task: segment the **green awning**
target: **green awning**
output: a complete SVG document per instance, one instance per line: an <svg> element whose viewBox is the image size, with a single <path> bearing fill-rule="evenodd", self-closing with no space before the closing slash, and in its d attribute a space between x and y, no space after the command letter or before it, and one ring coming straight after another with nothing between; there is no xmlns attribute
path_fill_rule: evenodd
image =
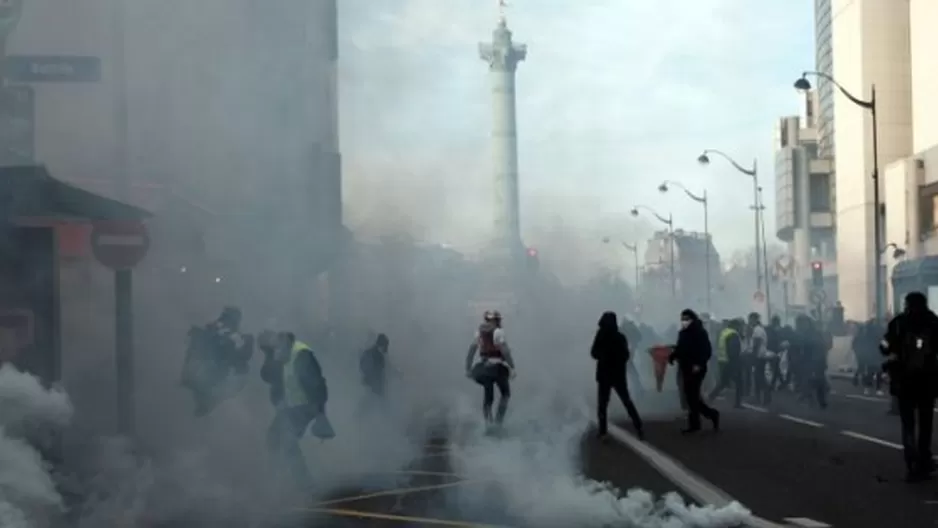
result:
<svg viewBox="0 0 938 528"><path fill-rule="evenodd" d="M48 218L98 221L121 220L142 220L152 216L149 212L131 205L96 194L53 178L46 168L40 165L0 167L0 217L9 220L19 218Z"/></svg>

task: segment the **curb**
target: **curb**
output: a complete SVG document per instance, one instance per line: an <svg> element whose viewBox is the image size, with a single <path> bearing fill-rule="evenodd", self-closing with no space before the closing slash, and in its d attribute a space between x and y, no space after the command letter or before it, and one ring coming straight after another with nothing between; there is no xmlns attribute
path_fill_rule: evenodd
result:
<svg viewBox="0 0 938 528"><path fill-rule="evenodd" d="M718 507L724 507L736 501L727 493L704 479L679 462L664 454L659 450L646 442L642 441L624 429L613 424L609 424L608 430L611 437L635 452L642 459L695 500L702 505L712 505ZM787 526L766 520L751 513L751 517L742 528L783 528ZM672 476L676 472L683 473L686 478L683 483Z"/></svg>

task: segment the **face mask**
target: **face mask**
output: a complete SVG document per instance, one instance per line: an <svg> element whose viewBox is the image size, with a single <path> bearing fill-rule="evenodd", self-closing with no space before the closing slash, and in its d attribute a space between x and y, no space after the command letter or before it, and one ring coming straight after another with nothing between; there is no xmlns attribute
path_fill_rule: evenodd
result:
<svg viewBox="0 0 938 528"><path fill-rule="evenodd" d="M686 328L690 325L691 321L690 320L682 319L680 323L682 328Z"/></svg>

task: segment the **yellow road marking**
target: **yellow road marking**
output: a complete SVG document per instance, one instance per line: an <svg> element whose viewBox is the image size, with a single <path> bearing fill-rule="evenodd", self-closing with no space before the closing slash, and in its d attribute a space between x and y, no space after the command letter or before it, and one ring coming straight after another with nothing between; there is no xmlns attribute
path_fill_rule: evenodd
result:
<svg viewBox="0 0 938 528"><path fill-rule="evenodd" d="M429 525L446 526L460 528L501 528L494 525L490 525L450 520L407 516L359 511L355 510L323 508L313 508L302 510L308 512L347 517L354 517L364 519L370 519L394 521Z"/></svg>
<svg viewBox="0 0 938 528"><path fill-rule="evenodd" d="M414 470L401 470L399 471L394 471L382 472L379 474L398 475L423 476L431 476L455 478L467 481L468 477L457 473L432 471Z"/></svg>
<svg viewBox="0 0 938 528"><path fill-rule="evenodd" d="M398 488L365 494L354 496L335 499L318 503L316 507L320 507L385 496L395 496L421 492L438 490L472 483L476 483L480 481L459 480L458 481L439 484L404 488Z"/></svg>

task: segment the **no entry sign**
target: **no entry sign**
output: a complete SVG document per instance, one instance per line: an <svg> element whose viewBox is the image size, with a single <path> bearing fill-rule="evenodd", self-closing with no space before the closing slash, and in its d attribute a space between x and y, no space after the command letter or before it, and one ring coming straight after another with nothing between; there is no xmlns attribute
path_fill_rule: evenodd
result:
<svg viewBox="0 0 938 528"><path fill-rule="evenodd" d="M115 270L130 269L134 267L145 257L150 245L150 238L144 223L137 221L115 222L95 223L91 236L92 251L97 260L104 265Z"/></svg>

